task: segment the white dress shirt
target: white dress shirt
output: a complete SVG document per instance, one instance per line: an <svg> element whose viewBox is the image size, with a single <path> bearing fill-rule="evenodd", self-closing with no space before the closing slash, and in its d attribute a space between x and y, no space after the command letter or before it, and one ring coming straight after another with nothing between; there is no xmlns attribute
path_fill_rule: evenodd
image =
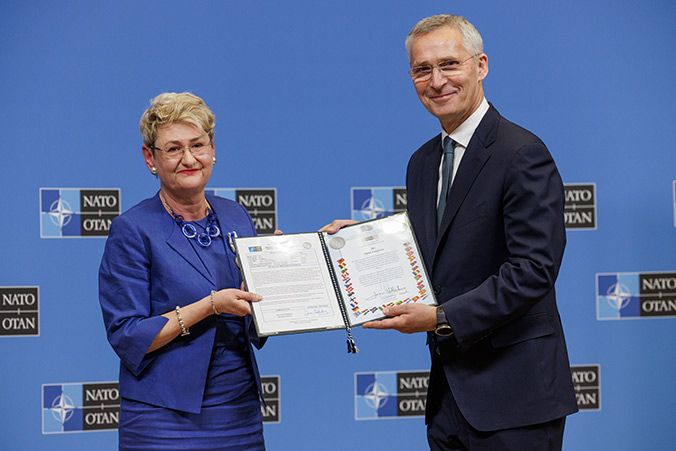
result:
<svg viewBox="0 0 676 451"><path fill-rule="evenodd" d="M485 97L484 97L477 110L452 132L448 133L442 128L442 132L441 141L443 150L443 145L444 139L449 135L455 142L453 164L451 183L451 188L456 173L469 142L479 124L490 107ZM442 173L443 157L439 166L439 172L437 196L437 206L440 198L442 182Z"/></svg>

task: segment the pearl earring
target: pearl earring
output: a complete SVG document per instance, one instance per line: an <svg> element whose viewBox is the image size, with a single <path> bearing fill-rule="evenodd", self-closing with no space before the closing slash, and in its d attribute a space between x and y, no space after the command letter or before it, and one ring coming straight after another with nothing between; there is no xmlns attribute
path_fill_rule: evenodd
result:
<svg viewBox="0 0 676 451"><path fill-rule="evenodd" d="M156 167L151 167L150 170L151 174L156 175L157 173Z"/></svg>
<svg viewBox="0 0 676 451"><path fill-rule="evenodd" d="M214 165L215 165L217 161L215 156L213 156L212 159Z"/></svg>

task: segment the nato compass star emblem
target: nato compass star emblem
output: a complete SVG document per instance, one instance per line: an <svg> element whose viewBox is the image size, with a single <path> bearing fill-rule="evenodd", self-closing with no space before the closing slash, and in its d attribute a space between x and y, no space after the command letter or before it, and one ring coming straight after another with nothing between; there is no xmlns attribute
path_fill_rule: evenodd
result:
<svg viewBox="0 0 676 451"><path fill-rule="evenodd" d="M61 228L69 223L72 217L73 211L70 205L63 199L59 198L59 199L53 202L50 207L49 215L52 222L54 224Z"/></svg>
<svg viewBox="0 0 676 451"><path fill-rule="evenodd" d="M370 197L361 205L360 212L364 217L366 219L375 219L383 216L387 211L383 203L378 199L374 197Z"/></svg>
<svg viewBox="0 0 676 451"><path fill-rule="evenodd" d="M386 404L389 396L389 393L387 389L384 385L377 382L372 382L365 390L363 397L368 405L373 408L377 410Z"/></svg>
<svg viewBox="0 0 676 451"><path fill-rule="evenodd" d="M618 282L609 287L605 296L607 301L611 307L618 311L622 309L627 306L631 299L631 293L628 287Z"/></svg>
<svg viewBox="0 0 676 451"><path fill-rule="evenodd" d="M64 394L61 394L54 399L50 410L54 418L62 424L63 424L71 418L76 407L71 398Z"/></svg>
<svg viewBox="0 0 676 451"><path fill-rule="evenodd" d="M620 319L637 318L641 316L641 275L638 273L601 273L596 275L596 297L597 319L601 320L612 319Z"/></svg>
<svg viewBox="0 0 676 451"><path fill-rule="evenodd" d="M351 218L359 222L375 219L387 216L401 211L405 211L407 207L406 190L404 187L351 187Z"/></svg>

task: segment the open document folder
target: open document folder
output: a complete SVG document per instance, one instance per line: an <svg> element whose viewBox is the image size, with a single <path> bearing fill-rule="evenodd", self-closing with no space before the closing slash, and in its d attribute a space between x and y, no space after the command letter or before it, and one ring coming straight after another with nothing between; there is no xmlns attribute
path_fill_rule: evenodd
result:
<svg viewBox="0 0 676 451"><path fill-rule="evenodd" d="M333 235L322 232L235 238L234 243L247 290L264 296L260 302L251 303L256 327L260 336L297 333L343 328L348 328L384 318L382 310L386 307L412 302L435 305L436 301L407 214L399 213L393 215L344 227Z"/></svg>

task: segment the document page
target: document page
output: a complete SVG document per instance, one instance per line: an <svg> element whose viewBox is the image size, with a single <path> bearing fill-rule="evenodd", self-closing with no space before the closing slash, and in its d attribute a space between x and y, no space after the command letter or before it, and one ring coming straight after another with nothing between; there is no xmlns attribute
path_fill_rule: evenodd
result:
<svg viewBox="0 0 676 451"><path fill-rule="evenodd" d="M345 326L324 254L319 233L309 233L275 236L236 238L235 241L242 271L248 291L262 295L262 301L251 303L252 310L258 332L260 336L341 328Z"/></svg>
<svg viewBox="0 0 676 451"><path fill-rule="evenodd" d="M369 321L384 318L382 308L414 302L435 306L436 302L407 216L404 212L383 218L364 222L343 228L334 235L324 235L349 319L351 325L359 325Z"/></svg>

